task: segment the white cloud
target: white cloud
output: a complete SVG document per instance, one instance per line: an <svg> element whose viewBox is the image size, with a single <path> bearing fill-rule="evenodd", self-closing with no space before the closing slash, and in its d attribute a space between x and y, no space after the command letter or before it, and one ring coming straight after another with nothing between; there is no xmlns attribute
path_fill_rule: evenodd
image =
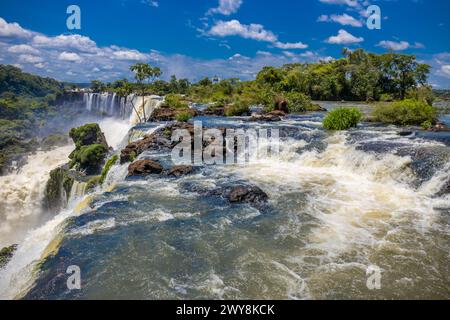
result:
<svg viewBox="0 0 450 320"><path fill-rule="evenodd" d="M213 8L208 11L208 14L214 14L216 13L228 16L238 11L243 2L242 0L219 0L219 5L217 8Z"/></svg>
<svg viewBox="0 0 450 320"><path fill-rule="evenodd" d="M0 18L0 37L6 37L23 38L27 38L32 36L31 32L23 28L17 23L8 23L2 18Z"/></svg>
<svg viewBox="0 0 450 320"><path fill-rule="evenodd" d="M135 61L142 60L146 60L149 58L148 55L138 52L140 51L134 50L120 50L113 52L113 54L114 58L120 60L126 60Z"/></svg>
<svg viewBox="0 0 450 320"><path fill-rule="evenodd" d="M231 36L240 36L246 39L251 39L259 41L273 42L277 42L277 36L270 31L265 30L263 26L259 24L252 24L248 25L242 24L237 20L233 20L229 21L219 21L213 26L209 32L210 35L222 37Z"/></svg>
<svg viewBox="0 0 450 320"><path fill-rule="evenodd" d="M41 57L28 54L23 54L19 56L19 61L25 63L38 63L43 61L43 59Z"/></svg>
<svg viewBox="0 0 450 320"><path fill-rule="evenodd" d="M450 65L443 65L441 68L442 73L450 77Z"/></svg>
<svg viewBox="0 0 450 320"><path fill-rule="evenodd" d="M21 45L14 45L8 48L8 52L15 53L21 53L38 54L39 52L40 51L36 49L29 45L23 44L19 44Z"/></svg>
<svg viewBox="0 0 450 320"><path fill-rule="evenodd" d="M345 13L341 15L336 15L334 14L330 16L326 15L323 15L319 16L318 21L321 22L334 22L338 23L342 25L347 25L355 27L362 27L363 23L355 18Z"/></svg>
<svg viewBox="0 0 450 320"><path fill-rule="evenodd" d="M82 59L77 53L69 52L63 51L65 52L60 53L58 57L58 59L62 61L75 62L81 62L82 60Z"/></svg>
<svg viewBox="0 0 450 320"><path fill-rule="evenodd" d="M148 0L142 0L141 2L144 4L146 4L152 7L158 8L159 6L159 5L158 1Z"/></svg>
<svg viewBox="0 0 450 320"><path fill-rule="evenodd" d="M329 37L326 41L327 42L331 44L352 44L359 43L364 41L364 38L360 37L356 37L344 30L342 29L338 31L338 35Z"/></svg>
<svg viewBox="0 0 450 320"><path fill-rule="evenodd" d="M61 35L54 37L48 37L44 35L36 35L33 39L33 44L38 47L49 48L53 48L72 49L83 52L95 52L97 49L97 44L88 37L83 36L76 34L72 35Z"/></svg>
<svg viewBox="0 0 450 320"><path fill-rule="evenodd" d="M328 4L333 4L344 5L355 8L360 7L358 0L319 0L320 2Z"/></svg>
<svg viewBox="0 0 450 320"><path fill-rule="evenodd" d="M380 41L377 46L379 46L389 50L398 51L402 51L410 48L419 49L425 48L425 47L422 43L416 42L412 45L409 42L405 41L397 41L399 42L383 40L385 41Z"/></svg>
<svg viewBox="0 0 450 320"><path fill-rule="evenodd" d="M248 25L242 24L237 20L232 20L230 21L218 21L208 32L209 35L221 37L234 36L239 36L246 39L250 39L258 41L268 42L272 44L274 47L282 49L304 49L309 46L301 42L291 43L284 43L279 41L277 36L271 31L265 29L263 25L257 24L252 24Z"/></svg>
<svg viewBox="0 0 450 320"><path fill-rule="evenodd" d="M278 41L274 43L274 46L281 49L303 49L308 48L308 45L305 44L301 42L293 43L283 43Z"/></svg>

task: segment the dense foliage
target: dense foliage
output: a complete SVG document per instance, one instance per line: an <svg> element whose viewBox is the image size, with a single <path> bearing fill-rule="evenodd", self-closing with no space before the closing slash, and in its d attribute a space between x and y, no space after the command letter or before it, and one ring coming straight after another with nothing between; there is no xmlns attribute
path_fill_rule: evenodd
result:
<svg viewBox="0 0 450 320"><path fill-rule="evenodd" d="M346 130L353 127L356 127L363 117L362 112L357 108L339 108L333 110L329 112L323 122L324 128L328 130Z"/></svg>
<svg viewBox="0 0 450 320"><path fill-rule="evenodd" d="M4 95L6 93L23 96L34 97L43 97L49 94L56 93L64 88L63 84L51 78L45 78L22 72L19 68L9 65L0 65L0 95Z"/></svg>
<svg viewBox="0 0 450 320"><path fill-rule="evenodd" d="M374 121L390 124L405 126L406 125L420 125L424 127L430 127L436 120L436 109L432 106L423 101L408 99L395 102L388 104L378 104L374 109L372 115Z"/></svg>

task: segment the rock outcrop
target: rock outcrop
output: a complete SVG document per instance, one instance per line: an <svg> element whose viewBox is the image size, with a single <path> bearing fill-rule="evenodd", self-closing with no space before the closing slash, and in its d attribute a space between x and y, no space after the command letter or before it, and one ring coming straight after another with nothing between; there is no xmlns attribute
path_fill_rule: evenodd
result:
<svg viewBox="0 0 450 320"><path fill-rule="evenodd" d="M70 173L68 164L50 171L50 177L46 185L43 204L44 208L48 211L55 212L66 205L68 201L70 194L71 190L75 180L74 176Z"/></svg>
<svg viewBox="0 0 450 320"><path fill-rule="evenodd" d="M168 176L178 178L192 173L193 171L193 167L189 165L179 165L171 168L167 173Z"/></svg>
<svg viewBox="0 0 450 320"><path fill-rule="evenodd" d="M73 140L76 146L76 148L69 157L71 160L70 167L80 171L84 171L89 175L96 175L100 173L105 159L107 155L109 148L104 135L101 130L98 124L88 124L77 128L73 128L70 132L70 136Z"/></svg>
<svg viewBox="0 0 450 320"><path fill-rule="evenodd" d="M147 176L153 174L160 174L162 173L164 169L158 162L151 160L138 160L129 165L128 170L128 177L132 177L141 176L139 177Z"/></svg>
<svg viewBox="0 0 450 320"><path fill-rule="evenodd" d="M6 264L10 261L18 247L18 245L12 245L8 247L6 247L0 250L0 269L1 269L6 266Z"/></svg>
<svg viewBox="0 0 450 320"><path fill-rule="evenodd" d="M227 192L226 197L231 203L242 203L259 204L267 202L268 198L267 194L258 187L254 186L241 185L233 187Z"/></svg>

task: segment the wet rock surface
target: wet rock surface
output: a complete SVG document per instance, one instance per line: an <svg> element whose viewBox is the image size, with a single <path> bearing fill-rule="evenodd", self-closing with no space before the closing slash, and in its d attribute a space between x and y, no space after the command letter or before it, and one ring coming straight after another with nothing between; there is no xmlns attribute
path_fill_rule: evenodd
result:
<svg viewBox="0 0 450 320"><path fill-rule="evenodd" d="M129 165L128 170L128 177L132 177L141 176L141 177L146 176L153 174L160 174L162 173L164 169L162 165L155 161L151 160L138 160Z"/></svg>
<svg viewBox="0 0 450 320"><path fill-rule="evenodd" d="M188 165L179 165L171 168L167 173L168 176L178 178L182 176L188 175L192 173L193 173L194 170L192 166Z"/></svg>
<svg viewBox="0 0 450 320"><path fill-rule="evenodd" d="M6 264L10 261L18 247L19 246L15 244L8 247L6 247L0 250L0 269L6 266Z"/></svg>

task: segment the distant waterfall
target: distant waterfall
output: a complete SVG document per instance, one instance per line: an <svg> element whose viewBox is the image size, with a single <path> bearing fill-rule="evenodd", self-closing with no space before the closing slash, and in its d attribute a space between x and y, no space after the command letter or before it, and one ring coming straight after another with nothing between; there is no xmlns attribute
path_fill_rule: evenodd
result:
<svg viewBox="0 0 450 320"><path fill-rule="evenodd" d="M113 117L130 120L131 124L136 124L139 122L139 118L144 119L144 110L147 118L151 115L154 110L158 107L163 100L164 99L156 95L148 96L138 96L134 94L130 95L127 97L120 97L115 93L84 93L83 98L83 102L87 111L91 113L94 113L103 117ZM139 114L138 116L134 110L134 107Z"/></svg>

